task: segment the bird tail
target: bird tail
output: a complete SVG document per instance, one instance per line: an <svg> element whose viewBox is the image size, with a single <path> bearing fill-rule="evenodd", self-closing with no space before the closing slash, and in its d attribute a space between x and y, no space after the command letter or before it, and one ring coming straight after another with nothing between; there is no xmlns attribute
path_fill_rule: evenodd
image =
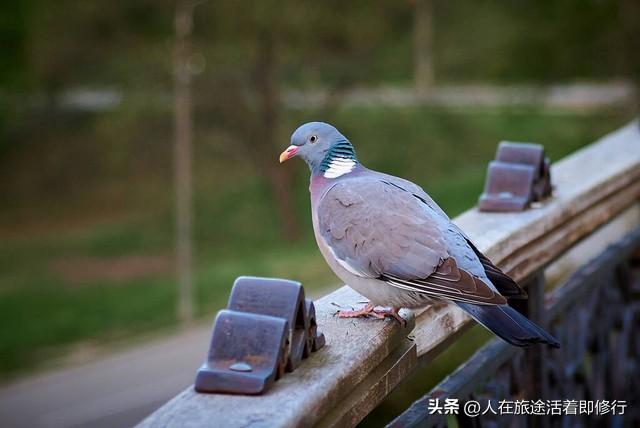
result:
<svg viewBox="0 0 640 428"><path fill-rule="evenodd" d="M558 340L539 326L531 321L511 307L506 305L479 305L460 302L455 303L464 310L478 322L498 336L509 343L516 346L523 347L529 346L538 343L544 343L557 348L561 346Z"/></svg>

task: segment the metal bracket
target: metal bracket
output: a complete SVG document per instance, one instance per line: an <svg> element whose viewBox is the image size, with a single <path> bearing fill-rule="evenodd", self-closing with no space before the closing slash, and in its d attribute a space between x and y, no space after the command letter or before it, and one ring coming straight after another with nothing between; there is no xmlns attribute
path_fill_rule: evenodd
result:
<svg viewBox="0 0 640 428"><path fill-rule="evenodd" d="M538 144L501 142L497 150L496 159L489 164L484 193L480 197L478 207L480 211L502 212L523 211L533 202L540 201L551 194L552 190L550 174L550 162L544 153L544 147Z"/></svg>
<svg viewBox="0 0 640 428"><path fill-rule="evenodd" d="M220 311L215 320L209 353L207 359L196 375L195 389L200 392L216 392L246 394L262 394L286 371L291 372L301 364L301 360L325 345L324 335L318 331L313 302L305 298L303 286L298 282L281 279L250 277L239 277L235 282L230 296L227 310Z"/></svg>

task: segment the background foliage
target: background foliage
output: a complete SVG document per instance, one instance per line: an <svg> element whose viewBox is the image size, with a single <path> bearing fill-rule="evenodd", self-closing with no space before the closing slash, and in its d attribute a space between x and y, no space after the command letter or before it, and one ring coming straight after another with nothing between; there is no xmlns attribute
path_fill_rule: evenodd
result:
<svg viewBox="0 0 640 428"><path fill-rule="evenodd" d="M7 377L80 344L104 342L175 325L176 289L173 264L174 229L172 92L174 2L168 0L115 2L10 0L0 3L0 197L0 374ZM233 279L240 275L280 276L302 280L308 290L319 290L337 284L318 253L311 232L307 188L308 173L301 162L278 166L276 159L296 125L312 119L333 122L354 142L360 159L371 168L403 176L423 185L452 216L475 204L482 187L486 165L500 140L542 142L554 161L628 121L634 114L630 107L577 110L551 109L541 105L487 107L380 104L350 106L339 103L350 88L411 87L413 78L413 1L260 1L210 1L196 7L191 68L194 80L194 128L195 284L198 315L206 320L225 303ZM576 0L504 1L433 1L433 60L436 85L533 85L637 79L638 10L628 1ZM327 91L331 99L324 107L291 105L286 98L293 91Z"/></svg>

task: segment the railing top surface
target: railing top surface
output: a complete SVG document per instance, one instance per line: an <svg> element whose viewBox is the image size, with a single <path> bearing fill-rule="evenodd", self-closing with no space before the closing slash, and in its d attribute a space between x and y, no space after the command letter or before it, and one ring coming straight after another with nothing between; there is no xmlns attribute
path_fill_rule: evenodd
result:
<svg viewBox="0 0 640 428"><path fill-rule="evenodd" d="M292 373L286 374L263 396L239 396L216 394L197 394L190 387L143 421L141 426L203 426L215 421L224 421L226 426L298 426L343 424L354 425L387 394L415 366L417 357L428 359L445 347L470 323L470 319L460 310L452 306L431 307L415 315L414 343L405 340L411 328L403 329L395 322L364 319L344 320L332 316L341 307L360 306L364 298L347 287L343 287L316 301L318 323L328 340L325 348L314 354ZM474 208L454 219L485 254L518 280L544 266L576 242L616 215L640 197L640 127L637 120L552 165L554 196L537 208L520 213L506 214L480 213Z"/></svg>
<svg viewBox="0 0 640 428"><path fill-rule="evenodd" d="M453 220L474 240L478 248L499 264L510 256L513 250L533 237L543 235L610 193L608 190L626 185L640 174L640 122L634 121L624 127L554 163L551 167L552 182L554 187L553 196L539 207L519 213L481 213L474 207Z"/></svg>

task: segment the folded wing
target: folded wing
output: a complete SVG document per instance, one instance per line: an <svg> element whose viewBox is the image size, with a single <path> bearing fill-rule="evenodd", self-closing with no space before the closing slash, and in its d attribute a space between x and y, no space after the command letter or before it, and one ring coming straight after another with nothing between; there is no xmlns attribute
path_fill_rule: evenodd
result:
<svg viewBox="0 0 640 428"><path fill-rule="evenodd" d="M380 279L391 286L432 297L477 304L493 305L506 303L506 299L482 280L459 268L448 252L446 239L438 226L432 210L425 209L421 202L411 194L386 181L366 178L354 178L337 183L322 198L318 207L318 218L320 234L340 264L355 275Z"/></svg>

